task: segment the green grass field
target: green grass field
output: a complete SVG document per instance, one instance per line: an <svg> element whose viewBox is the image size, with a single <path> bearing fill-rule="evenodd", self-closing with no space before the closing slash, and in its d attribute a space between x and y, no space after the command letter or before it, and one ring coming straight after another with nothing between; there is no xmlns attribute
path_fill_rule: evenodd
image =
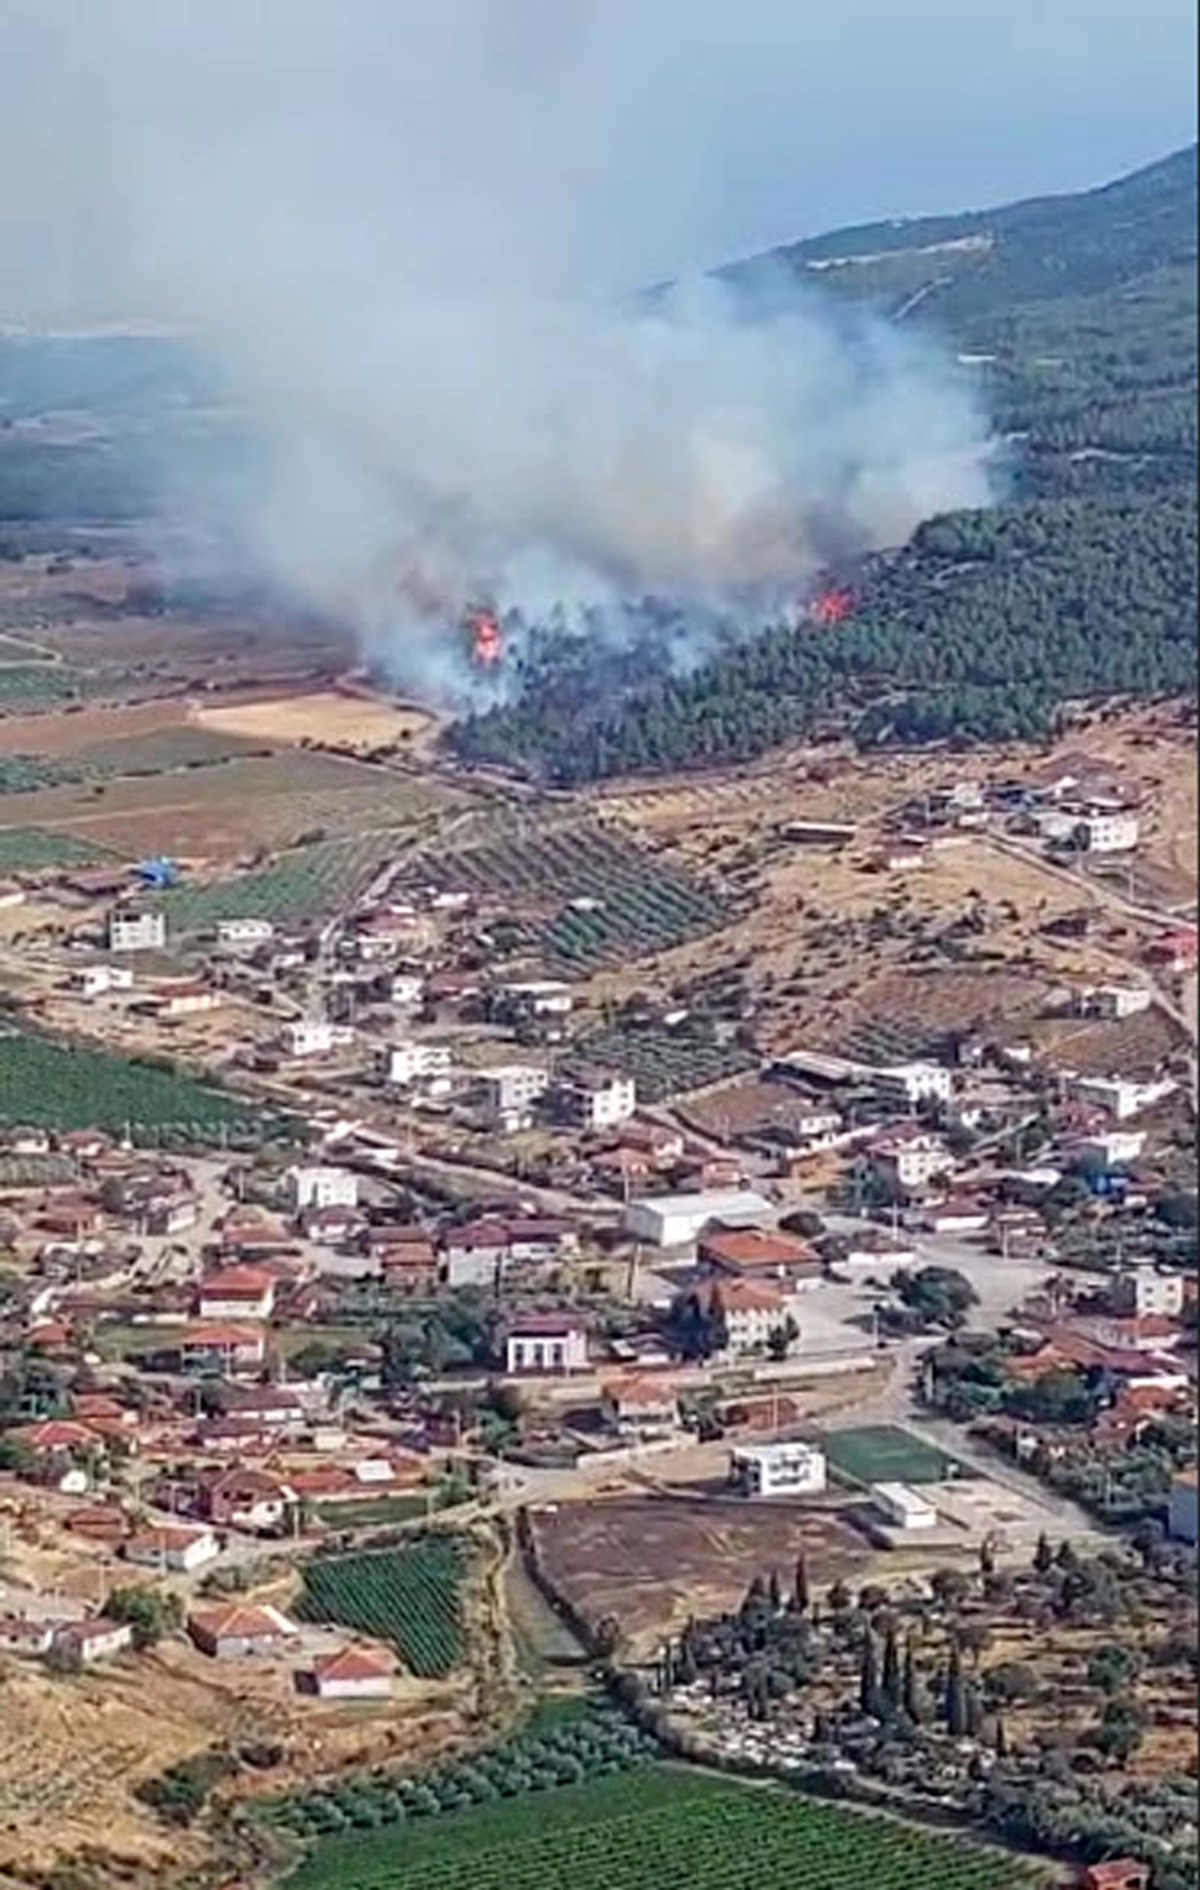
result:
<svg viewBox="0 0 1200 1890"><path fill-rule="evenodd" d="M857 1483L896 1482L912 1485L944 1482L951 1476L965 1474L965 1466L898 1426L879 1425L853 1428L828 1433L822 1441L830 1467Z"/></svg>
<svg viewBox="0 0 1200 1890"><path fill-rule="evenodd" d="M865 1883L873 1890L1019 1890L1047 1881L1033 1867L959 1839L817 1802L661 1765L443 1815L417 1819L383 1832L324 1839L288 1881L288 1890L554 1890L561 1884L576 1890L860 1890Z"/></svg>
<svg viewBox="0 0 1200 1890"><path fill-rule="evenodd" d="M114 852L72 835L45 828L16 826L0 828L0 873L23 871L30 872L53 868L93 865L118 858Z"/></svg>

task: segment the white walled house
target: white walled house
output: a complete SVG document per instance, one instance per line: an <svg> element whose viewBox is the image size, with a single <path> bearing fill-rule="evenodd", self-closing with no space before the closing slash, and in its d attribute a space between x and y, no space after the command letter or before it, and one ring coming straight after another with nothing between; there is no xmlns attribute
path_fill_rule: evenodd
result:
<svg viewBox="0 0 1200 1890"><path fill-rule="evenodd" d="M388 1048L384 1079L391 1087L408 1088L420 1083L432 1093L449 1088L452 1068L452 1054L449 1045L410 1040Z"/></svg>
<svg viewBox="0 0 1200 1890"><path fill-rule="evenodd" d="M447 1285L452 1288L471 1286L490 1288L495 1285L509 1262L509 1238L506 1224L497 1220L481 1220L446 1229L441 1239L441 1249L445 1264Z"/></svg>
<svg viewBox="0 0 1200 1890"><path fill-rule="evenodd" d="M232 954L248 953L271 941L274 935L274 924L265 918L242 917L218 921L216 928L216 940L219 951Z"/></svg>
<svg viewBox="0 0 1200 1890"><path fill-rule="evenodd" d="M1139 824L1136 815L1124 810L1091 812L1076 820L1074 827L1074 839L1081 850L1096 853L1126 852L1136 848L1139 840Z"/></svg>
<svg viewBox="0 0 1200 1890"><path fill-rule="evenodd" d="M385 1699L391 1696L394 1662L384 1650L350 1646L328 1655L319 1656L313 1660L311 1668L311 1688L320 1699Z"/></svg>
<svg viewBox="0 0 1200 1890"><path fill-rule="evenodd" d="M349 1170L327 1165L297 1165L287 1171L286 1179L292 1210L298 1214L313 1208L356 1207L358 1199L358 1177Z"/></svg>
<svg viewBox="0 0 1200 1890"><path fill-rule="evenodd" d="M730 1454L730 1481L746 1495L764 1497L822 1493L826 1486L826 1461L824 1453L815 1445L803 1442L781 1442L737 1447Z"/></svg>
<svg viewBox="0 0 1200 1890"><path fill-rule="evenodd" d="M535 1314L515 1318L509 1326L505 1341L507 1374L511 1376L526 1374L563 1375L586 1369L588 1361L586 1329L578 1320L567 1314Z"/></svg>
<svg viewBox="0 0 1200 1890"><path fill-rule="evenodd" d="M175 1573L189 1573L215 1559L219 1553L217 1538L210 1529L170 1525L152 1527L129 1538L122 1546L122 1558L137 1565Z"/></svg>
<svg viewBox="0 0 1200 1890"><path fill-rule="evenodd" d="M555 1085L554 1098L560 1114L574 1127L595 1131L616 1126L632 1117L636 1111L636 1086L633 1078L610 1072L587 1071L563 1078Z"/></svg>
<svg viewBox="0 0 1200 1890"><path fill-rule="evenodd" d="M134 952L163 949L166 942L166 917L159 909L140 909L118 906L109 913L107 932L109 949L119 952Z"/></svg>
<svg viewBox="0 0 1200 1890"><path fill-rule="evenodd" d="M1120 1020L1147 1010L1151 1002L1151 991L1145 986L1112 984L1097 986L1086 986L1073 994L1073 1008L1078 1015L1114 1020Z"/></svg>
<svg viewBox="0 0 1200 1890"><path fill-rule="evenodd" d="M1163 1077L1147 1082L1138 1082L1126 1077L1078 1075L1069 1079L1070 1092L1075 1099L1101 1109L1119 1122L1137 1115L1175 1092L1179 1086L1173 1078Z"/></svg>
<svg viewBox="0 0 1200 1890"><path fill-rule="evenodd" d="M275 1281L272 1275L252 1268L228 1268L211 1275L200 1283L197 1304L198 1318L207 1321L267 1320L273 1312L275 1297Z"/></svg>
<svg viewBox="0 0 1200 1890"><path fill-rule="evenodd" d="M1174 1319L1182 1312L1184 1301L1184 1279L1182 1273L1160 1273L1152 1265L1134 1267L1117 1275L1110 1287L1110 1304L1117 1315L1138 1317L1152 1315Z"/></svg>
<svg viewBox="0 0 1200 1890"><path fill-rule="evenodd" d="M873 1078L874 1086L884 1094L912 1107L924 1101L950 1102L954 1092L954 1079L952 1071L938 1064L926 1061L913 1061L879 1069Z"/></svg>
<svg viewBox="0 0 1200 1890"><path fill-rule="evenodd" d="M871 1145L868 1158L871 1168L902 1192L925 1187L937 1178L951 1172L954 1166L954 1158L942 1137L934 1132L911 1128L886 1132Z"/></svg>
<svg viewBox="0 0 1200 1890"><path fill-rule="evenodd" d="M530 1119L534 1104L545 1094L550 1082L547 1070L531 1064L515 1063L494 1067L484 1072L480 1085L483 1108L490 1122L503 1126L522 1126Z"/></svg>
<svg viewBox="0 0 1200 1890"><path fill-rule="evenodd" d="M101 964L85 967L71 974L71 987L87 1000L93 1000L110 992L130 990L134 984L134 973L131 967L108 964Z"/></svg>
<svg viewBox="0 0 1200 1890"><path fill-rule="evenodd" d="M282 1046L288 1056L300 1058L328 1053L334 1046L336 1040L335 1026L326 1019L304 1019L284 1023L280 1034Z"/></svg>

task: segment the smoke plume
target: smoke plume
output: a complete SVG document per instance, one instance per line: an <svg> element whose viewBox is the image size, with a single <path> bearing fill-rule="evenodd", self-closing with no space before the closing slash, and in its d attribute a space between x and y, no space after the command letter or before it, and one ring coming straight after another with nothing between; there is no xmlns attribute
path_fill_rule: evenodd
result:
<svg viewBox="0 0 1200 1890"><path fill-rule="evenodd" d="M42 126L42 310L63 320L139 315L177 326L216 367L228 397L263 449L237 488L236 525L243 549L281 594L348 615L368 650L406 680L439 681L463 610L476 602L538 614L653 594L686 600L794 598L829 557L901 541L924 515L988 498L987 428L947 364L900 330L839 312L782 277L752 319L731 289L695 270L706 193L721 191L722 116L753 111L759 88L805 54L794 7L758 2L733 10L666 0L438 0L105 0L9 0L0 106L36 137L28 98L54 96L72 129L66 157ZM668 274L676 286L647 298L639 288Z"/></svg>

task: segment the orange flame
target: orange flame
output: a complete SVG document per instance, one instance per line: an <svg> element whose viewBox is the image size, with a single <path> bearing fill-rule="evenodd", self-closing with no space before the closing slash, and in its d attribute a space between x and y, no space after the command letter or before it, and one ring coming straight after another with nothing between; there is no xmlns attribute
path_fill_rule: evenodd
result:
<svg viewBox="0 0 1200 1890"><path fill-rule="evenodd" d="M474 662L481 667L490 668L496 665L503 657L503 638L498 620L491 612L481 610L471 613L468 622L472 637L471 655Z"/></svg>

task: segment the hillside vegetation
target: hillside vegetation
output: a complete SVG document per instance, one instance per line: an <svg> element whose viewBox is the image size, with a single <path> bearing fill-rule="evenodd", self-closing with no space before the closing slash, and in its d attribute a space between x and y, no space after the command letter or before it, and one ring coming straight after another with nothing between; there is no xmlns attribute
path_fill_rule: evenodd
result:
<svg viewBox="0 0 1200 1890"><path fill-rule="evenodd" d="M848 723L863 742L1045 734L1070 699L1183 691L1193 687L1196 580L1196 147L1099 190L959 216L883 224L833 233L734 267L726 275L747 298L777 294L781 272L874 306L890 320L930 331L976 376L997 431L1009 439L1010 492L1003 504L926 523L902 552L873 558L857 576L853 618L832 630L770 626L748 638L717 639L717 653L685 677L671 677L661 661L592 653L582 642L543 636L532 642L510 703L459 723L449 737L458 753L572 783L628 771L744 760L823 725Z"/></svg>

